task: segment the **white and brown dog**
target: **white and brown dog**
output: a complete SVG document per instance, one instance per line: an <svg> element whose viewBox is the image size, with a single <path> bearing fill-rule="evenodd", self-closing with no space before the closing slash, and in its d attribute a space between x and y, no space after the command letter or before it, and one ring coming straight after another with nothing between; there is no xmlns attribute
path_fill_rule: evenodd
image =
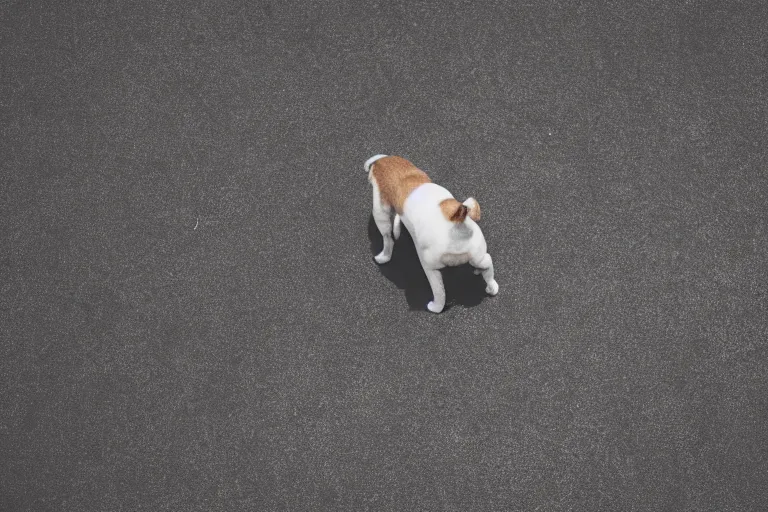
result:
<svg viewBox="0 0 768 512"><path fill-rule="evenodd" d="M473 197L461 203L446 189L431 182L427 174L405 159L397 156L377 155L367 160L364 165L373 188L373 218L383 237L383 250L373 259L380 264L390 261L395 239L399 238L402 221L413 238L418 255L433 292L433 300L426 305L431 312L440 313L445 305L445 293L440 268L468 263L476 268L475 274L481 273L487 285L486 292L491 295L497 295L499 287L494 278L493 266L482 231L476 223L480 218L480 206ZM391 217L394 209L394 223Z"/></svg>

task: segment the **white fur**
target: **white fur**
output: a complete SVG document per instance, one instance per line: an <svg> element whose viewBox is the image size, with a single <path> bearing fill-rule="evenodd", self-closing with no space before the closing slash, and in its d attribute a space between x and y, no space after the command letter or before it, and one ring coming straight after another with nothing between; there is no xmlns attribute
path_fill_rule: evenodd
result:
<svg viewBox="0 0 768 512"><path fill-rule="evenodd" d="M374 258L377 263L382 264L388 262L391 258L394 241L392 236L391 221L392 209L390 206L382 204L378 187L373 178L371 171L372 164L379 159L388 155L379 154L372 157L365 162L364 167L373 186L373 216L378 228L382 234L384 243L383 250ZM400 232L400 227L399 216L396 215L396 224L394 230L394 239L399 238Z"/></svg>
<svg viewBox="0 0 768 512"><path fill-rule="evenodd" d="M378 187L375 180L370 175L370 166L377 160L387 155L376 155L364 163L373 187L373 217L383 237L384 246L381 252L373 259L381 265L391 259L394 242L400 235L400 222L404 224L413 238L418 255L433 292L433 300L428 303L427 307L431 312L439 313L444 309L446 297L440 268L468 263L476 268L475 274L481 273L486 283L486 292L491 295L497 295L499 287L494 278L494 270L491 257L487 252L487 245L480 227L468 215L463 223L455 223L446 219L440 207L440 202L453 196L447 189L433 183L426 183L416 188L405 201L402 215L395 214L393 224L392 219L392 208L381 203ZM462 203L470 208L477 202L471 198Z"/></svg>

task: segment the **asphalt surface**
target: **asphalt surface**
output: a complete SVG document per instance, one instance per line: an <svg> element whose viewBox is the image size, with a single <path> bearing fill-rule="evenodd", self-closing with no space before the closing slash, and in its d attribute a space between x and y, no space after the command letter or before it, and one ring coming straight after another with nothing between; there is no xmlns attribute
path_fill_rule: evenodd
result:
<svg viewBox="0 0 768 512"><path fill-rule="evenodd" d="M429 510L768 511L768 163L768 9L764 2L377 2L28 2L0 0L0 334L0 511ZM370 217L370 189L361 164L376 152L407 156L459 198L477 197L501 293L486 298L481 278L462 267L445 272L449 307L438 316L424 310L431 294L407 234L395 246L393 262L379 268L371 259L382 244Z"/></svg>

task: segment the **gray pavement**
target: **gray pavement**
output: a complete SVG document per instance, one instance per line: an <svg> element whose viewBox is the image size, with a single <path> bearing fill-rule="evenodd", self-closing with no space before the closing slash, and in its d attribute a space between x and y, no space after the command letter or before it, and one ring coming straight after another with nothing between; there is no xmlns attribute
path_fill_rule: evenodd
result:
<svg viewBox="0 0 768 512"><path fill-rule="evenodd" d="M764 2L246 2L185 2L0 2L0 511L436 510L739 511L768 510L768 178L765 146L768 139L768 9ZM461 199L474 195L483 207L482 226L495 263L500 295L486 298L481 278L462 267L445 272L449 306L440 316L423 309L431 296L408 235L396 244L393 261L379 268L371 258L382 242L370 218L370 190L361 164L376 152L405 155Z"/></svg>

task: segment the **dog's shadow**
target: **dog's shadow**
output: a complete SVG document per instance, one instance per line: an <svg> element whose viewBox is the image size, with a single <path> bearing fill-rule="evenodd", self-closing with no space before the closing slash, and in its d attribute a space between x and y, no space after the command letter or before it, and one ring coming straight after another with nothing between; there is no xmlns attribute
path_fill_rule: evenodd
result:
<svg viewBox="0 0 768 512"><path fill-rule="evenodd" d="M421 310L426 309L426 304L433 298L431 288L419 260L413 240L404 225L401 225L401 236L395 243L392 259L387 263L380 265L374 262L373 257L381 251L383 246L383 239L371 215L369 219L368 229L372 258L372 264L377 265L381 273L399 288L405 290L405 296L411 310ZM453 306L473 307L478 305L487 295L485 291L485 283L482 277L474 274L473 269L470 265L466 264L455 267L447 267L441 271L446 292L446 310Z"/></svg>

